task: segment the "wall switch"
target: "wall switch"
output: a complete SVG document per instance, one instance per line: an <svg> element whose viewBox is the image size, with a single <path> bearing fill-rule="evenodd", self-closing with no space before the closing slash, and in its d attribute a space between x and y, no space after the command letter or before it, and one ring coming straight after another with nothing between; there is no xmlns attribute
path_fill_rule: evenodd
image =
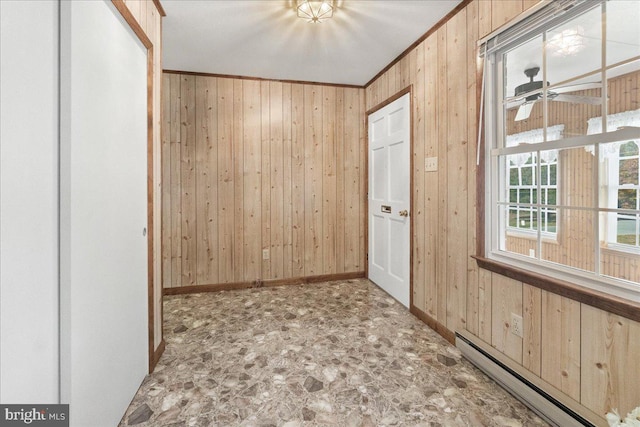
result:
<svg viewBox="0 0 640 427"><path fill-rule="evenodd" d="M438 170L438 158L436 157L429 157L425 158L425 171L428 172L434 172Z"/></svg>
<svg viewBox="0 0 640 427"><path fill-rule="evenodd" d="M515 335L520 337L523 338L523 320L522 316L516 315L518 314L511 313L511 332Z"/></svg>
<svg viewBox="0 0 640 427"><path fill-rule="evenodd" d="M262 256L263 260L269 260L270 256L269 249L263 249L262 254Z"/></svg>

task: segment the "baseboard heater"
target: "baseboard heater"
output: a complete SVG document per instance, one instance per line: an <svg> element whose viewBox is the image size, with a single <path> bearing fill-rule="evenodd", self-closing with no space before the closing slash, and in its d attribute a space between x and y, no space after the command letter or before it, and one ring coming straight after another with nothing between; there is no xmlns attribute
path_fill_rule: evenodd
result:
<svg viewBox="0 0 640 427"><path fill-rule="evenodd" d="M456 332L456 347L462 352L463 356L493 379L515 397L552 425L559 427L582 426L594 427L594 425L583 417L572 410L537 386L520 375L460 334Z"/></svg>

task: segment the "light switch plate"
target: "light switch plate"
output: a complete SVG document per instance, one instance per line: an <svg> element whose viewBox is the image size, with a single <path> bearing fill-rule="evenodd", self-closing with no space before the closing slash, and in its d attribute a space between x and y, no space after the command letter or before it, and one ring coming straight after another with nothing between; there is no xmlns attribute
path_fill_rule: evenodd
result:
<svg viewBox="0 0 640 427"><path fill-rule="evenodd" d="M269 260L270 256L269 249L267 248L268 249L263 249L262 255L263 260Z"/></svg>

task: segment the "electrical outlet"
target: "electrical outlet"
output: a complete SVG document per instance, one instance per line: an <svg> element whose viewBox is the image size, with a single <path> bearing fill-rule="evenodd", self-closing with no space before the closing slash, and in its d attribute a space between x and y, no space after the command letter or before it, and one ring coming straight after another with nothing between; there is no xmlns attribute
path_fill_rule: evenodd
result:
<svg viewBox="0 0 640 427"><path fill-rule="evenodd" d="M530 249L529 252L529 256L533 258L537 257L536 256L535 253L535 249Z"/></svg>
<svg viewBox="0 0 640 427"><path fill-rule="evenodd" d="M511 332L515 335L520 337L523 338L523 320L522 316L516 315L518 314L511 313Z"/></svg>
<svg viewBox="0 0 640 427"><path fill-rule="evenodd" d="M438 158L436 157L426 157L425 160L425 171L428 172L434 172L438 170Z"/></svg>
<svg viewBox="0 0 640 427"><path fill-rule="evenodd" d="M263 249L262 256L263 260L269 260L270 256L270 255L268 247L267 249Z"/></svg>

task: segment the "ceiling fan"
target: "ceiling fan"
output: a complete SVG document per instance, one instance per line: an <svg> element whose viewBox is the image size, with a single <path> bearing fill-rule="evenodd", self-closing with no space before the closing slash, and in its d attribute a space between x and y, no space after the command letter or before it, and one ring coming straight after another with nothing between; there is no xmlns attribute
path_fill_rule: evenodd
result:
<svg viewBox="0 0 640 427"><path fill-rule="evenodd" d="M542 89L543 85L543 80L534 81L534 77L539 73L540 67L532 67L524 70L524 74L529 77L530 81L520 85L515 88L515 97L521 97L507 104L507 108L519 107L514 121L519 121L527 119L530 115L536 101L543 98L541 91L530 95L525 94ZM601 103L601 98L599 97L576 95L572 95L567 93L583 90L601 88L601 83L586 83L574 85L559 87L547 92L547 98L556 101L591 104L596 105Z"/></svg>

